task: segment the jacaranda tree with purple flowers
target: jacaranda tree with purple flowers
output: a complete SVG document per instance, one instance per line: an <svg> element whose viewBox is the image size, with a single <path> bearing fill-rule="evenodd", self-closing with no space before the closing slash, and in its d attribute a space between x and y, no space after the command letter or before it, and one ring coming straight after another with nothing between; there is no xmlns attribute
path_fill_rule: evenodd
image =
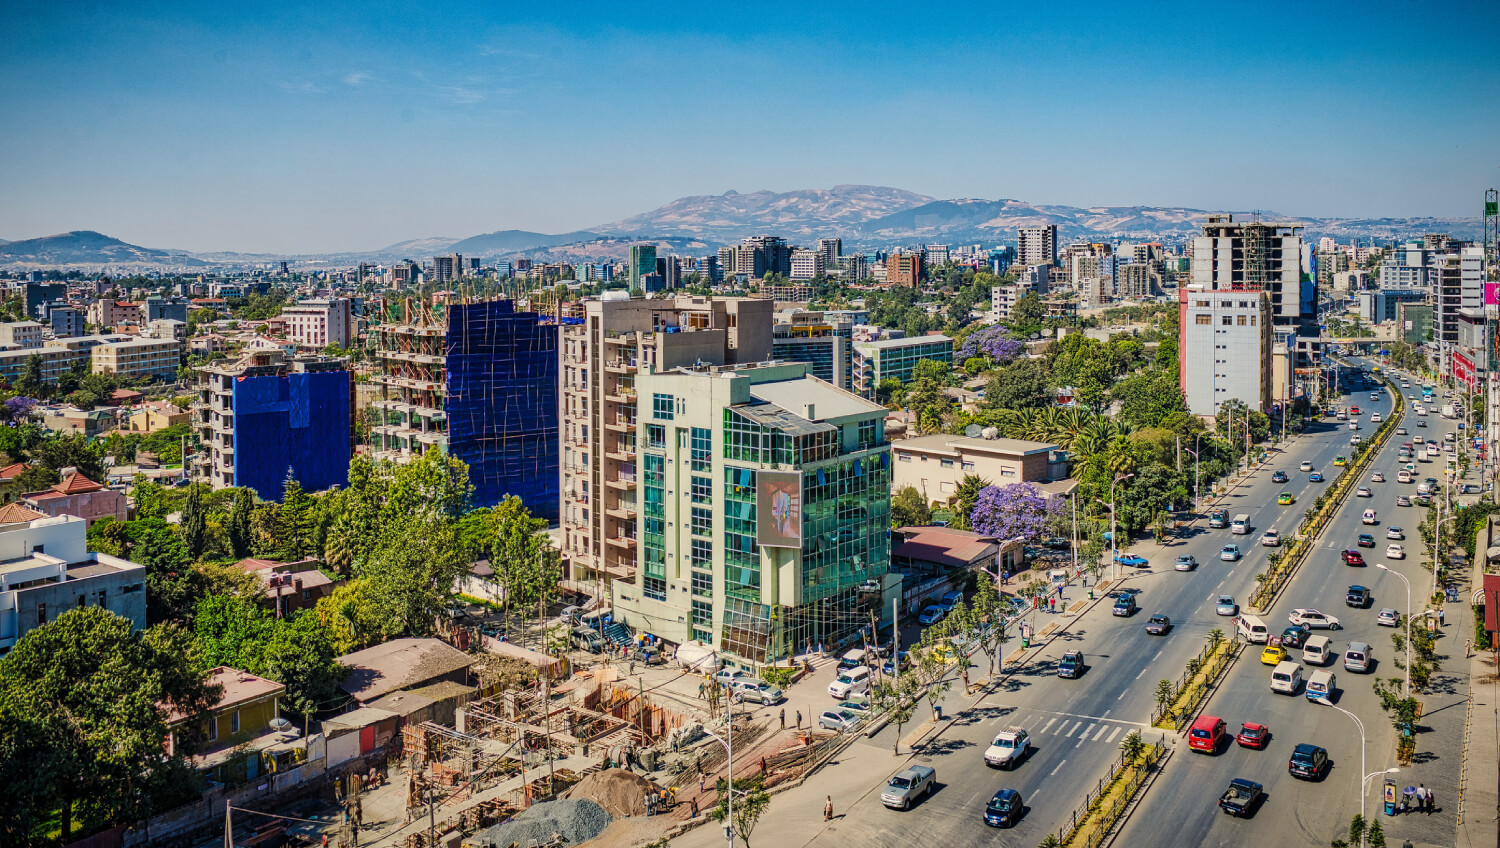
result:
<svg viewBox="0 0 1500 848"><path fill-rule="evenodd" d="M969 335L960 348L956 358L957 362L964 362L971 358L983 355L1001 363L1010 361L1020 354L1023 349L1023 342L1008 337L1008 328L997 325L981 329Z"/></svg>
<svg viewBox="0 0 1500 848"><path fill-rule="evenodd" d="M1061 499L1047 496L1035 485L1028 483L1016 483L1002 486L989 486L980 491L971 514L971 526L974 531L1003 540L1016 538L1035 539L1045 534L1052 519L1062 511Z"/></svg>

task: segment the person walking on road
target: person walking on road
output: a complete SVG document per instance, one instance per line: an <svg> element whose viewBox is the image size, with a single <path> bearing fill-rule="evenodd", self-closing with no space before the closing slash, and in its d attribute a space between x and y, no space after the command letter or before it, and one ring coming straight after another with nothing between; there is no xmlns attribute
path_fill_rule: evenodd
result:
<svg viewBox="0 0 1500 848"><path fill-rule="evenodd" d="M797 710L795 714L796 726L797 729L800 729L801 725L802 717L800 710Z"/></svg>
<svg viewBox="0 0 1500 848"><path fill-rule="evenodd" d="M782 730L786 729L785 728L785 711L784 706L780 711L779 717L780 719L780 725Z"/></svg>
<svg viewBox="0 0 1500 848"><path fill-rule="evenodd" d="M831 798L831 795L826 797L824 809L824 818L825 822L831 820L833 816L833 806Z"/></svg>

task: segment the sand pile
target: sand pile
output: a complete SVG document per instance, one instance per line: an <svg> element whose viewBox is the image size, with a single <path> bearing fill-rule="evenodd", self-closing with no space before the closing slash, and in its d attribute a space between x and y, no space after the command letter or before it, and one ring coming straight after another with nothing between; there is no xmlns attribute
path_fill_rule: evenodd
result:
<svg viewBox="0 0 1500 848"><path fill-rule="evenodd" d="M643 777L619 768L613 768L591 774L569 789L563 797L573 799L586 799L595 802L614 818L646 815L645 797L647 793L656 790L655 784Z"/></svg>

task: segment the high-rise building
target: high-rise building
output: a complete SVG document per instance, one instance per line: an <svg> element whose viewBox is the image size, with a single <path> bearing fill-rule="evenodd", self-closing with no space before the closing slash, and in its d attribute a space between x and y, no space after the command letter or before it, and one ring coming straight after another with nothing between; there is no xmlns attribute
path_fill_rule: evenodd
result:
<svg viewBox="0 0 1500 848"><path fill-rule="evenodd" d="M866 256L859 254L853 254L842 258L841 263L844 279L848 281L858 281L866 279L869 275L869 266Z"/></svg>
<svg viewBox="0 0 1500 848"><path fill-rule="evenodd" d="M348 483L348 466L352 455L353 387L346 360L314 356L290 358L278 347L269 345L251 347L238 361L212 364L201 369L203 383L191 415L204 447L197 460L198 470L217 488L248 486L265 500L280 501L288 474L306 491L317 491Z"/></svg>
<svg viewBox="0 0 1500 848"><path fill-rule="evenodd" d="M1399 304L1406 303L1420 304L1426 302L1427 294L1419 290L1383 289L1358 293L1358 314L1367 324L1378 324L1397 319Z"/></svg>
<svg viewBox="0 0 1500 848"><path fill-rule="evenodd" d="M890 255L886 261L886 282L891 285L914 287L920 286L924 274L922 254L897 252Z"/></svg>
<svg viewBox="0 0 1500 848"><path fill-rule="evenodd" d="M318 298L303 300L282 309L282 316L286 321L288 338L299 346L321 350L331 344L341 349L350 349L354 339L352 312L350 301L346 298Z"/></svg>
<svg viewBox="0 0 1500 848"><path fill-rule="evenodd" d="M648 275L656 273L657 263L656 246L649 244L639 244L630 246L627 270L628 286L631 291L644 290L643 278Z"/></svg>
<svg viewBox="0 0 1500 848"><path fill-rule="evenodd" d="M905 383L912 380L917 362L930 359L951 366L953 359L953 343L950 337L940 334L934 334L907 338L888 339L854 343L854 370L852 390L864 398L872 398L882 382L888 379L895 379Z"/></svg>
<svg viewBox="0 0 1500 848"><path fill-rule="evenodd" d="M533 312L516 312L512 300L463 302L452 300L442 304L405 302L391 306L373 331L381 373L371 379L383 398L371 404L383 421L370 429L375 456L400 460L436 447L468 464L475 506L494 506L510 495L518 496L534 516L556 522L559 490L558 407L558 324Z"/></svg>
<svg viewBox="0 0 1500 848"><path fill-rule="evenodd" d="M792 251L790 277L794 280L810 280L824 274L826 266L824 254L816 251L798 248Z"/></svg>
<svg viewBox="0 0 1500 848"><path fill-rule="evenodd" d="M671 299L634 299L609 296L584 300L584 321L563 327L561 335L561 395L557 414L561 420L561 498L562 550L569 556L573 586L603 593L613 579L631 578L637 570L638 463L637 446L642 436L638 425L637 380L643 374L702 363L718 365L768 360L772 351L772 300L747 298L709 298L681 295Z"/></svg>
<svg viewBox="0 0 1500 848"><path fill-rule="evenodd" d="M842 240L839 238L817 239L816 249L823 257L825 269L839 268L842 255Z"/></svg>
<svg viewBox="0 0 1500 848"><path fill-rule="evenodd" d="M925 245L923 250L925 263L931 267L939 267L947 264L950 259L950 252L949 245L943 244L933 244L931 245Z"/></svg>
<svg viewBox="0 0 1500 848"><path fill-rule="evenodd" d="M763 364L685 367L640 374L637 382L642 502L639 539L630 542L638 567L633 577L614 581L614 614L632 628L678 644L695 639L751 667L791 658L811 644L838 645L888 613L892 599L900 597L900 576L890 575L890 448L884 436L884 408L806 376L804 364Z"/></svg>
<svg viewBox="0 0 1500 848"><path fill-rule="evenodd" d="M783 239L777 236L759 235L744 239L738 247L720 249L719 260L724 275L756 280L773 273L789 277L791 273L791 249Z"/></svg>
<svg viewBox="0 0 1500 848"><path fill-rule="evenodd" d="M1300 225L1259 222L1233 222L1233 215L1210 215L1204 229L1204 235L1195 238L1192 261L1191 284L1207 290L1264 291L1270 295L1273 320L1280 324L1293 325L1303 317L1311 317L1313 306L1313 288L1310 280L1305 291L1302 281L1302 257L1303 241L1298 232Z"/></svg>
<svg viewBox="0 0 1500 848"><path fill-rule="evenodd" d="M773 331L773 358L779 361L797 362L809 365L808 374L829 383L838 389L849 390L852 370L852 334L853 322L816 311L789 310L776 315Z"/></svg>
<svg viewBox="0 0 1500 848"><path fill-rule="evenodd" d="M1016 254L1018 263L1030 265L1045 264L1052 265L1057 263L1058 254L1057 225L1045 225L1038 227L1018 227L1018 242Z"/></svg>
<svg viewBox="0 0 1500 848"><path fill-rule="evenodd" d="M463 260L461 255L456 253L444 256L435 256L433 266L433 282L441 284L456 280L463 275Z"/></svg>
<svg viewBox="0 0 1500 848"><path fill-rule="evenodd" d="M1117 296L1124 299L1146 299L1154 296L1156 292L1150 265L1145 262L1127 262L1117 266L1115 275Z"/></svg>
<svg viewBox="0 0 1500 848"><path fill-rule="evenodd" d="M1180 331L1179 354L1179 379L1190 413L1213 417L1227 400L1238 400L1255 411L1270 412L1272 400L1273 313L1270 293L1264 290L1234 289L1215 290L1192 285L1181 288L1178 295Z"/></svg>

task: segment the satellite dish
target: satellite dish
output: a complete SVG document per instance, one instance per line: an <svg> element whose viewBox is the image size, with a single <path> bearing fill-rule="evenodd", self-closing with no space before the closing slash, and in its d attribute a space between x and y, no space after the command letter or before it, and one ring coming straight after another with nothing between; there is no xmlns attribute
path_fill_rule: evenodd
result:
<svg viewBox="0 0 1500 848"><path fill-rule="evenodd" d="M965 429L965 436L971 438L976 438L980 436L983 429L980 425L974 424L970 424Z"/></svg>
<svg viewBox="0 0 1500 848"><path fill-rule="evenodd" d="M1042 337L1040 333L1032 333L1030 337L1034 340L1038 340Z"/></svg>
<svg viewBox="0 0 1500 848"><path fill-rule="evenodd" d="M276 717L269 722L269 726L277 732L295 728L292 722L283 717Z"/></svg>

